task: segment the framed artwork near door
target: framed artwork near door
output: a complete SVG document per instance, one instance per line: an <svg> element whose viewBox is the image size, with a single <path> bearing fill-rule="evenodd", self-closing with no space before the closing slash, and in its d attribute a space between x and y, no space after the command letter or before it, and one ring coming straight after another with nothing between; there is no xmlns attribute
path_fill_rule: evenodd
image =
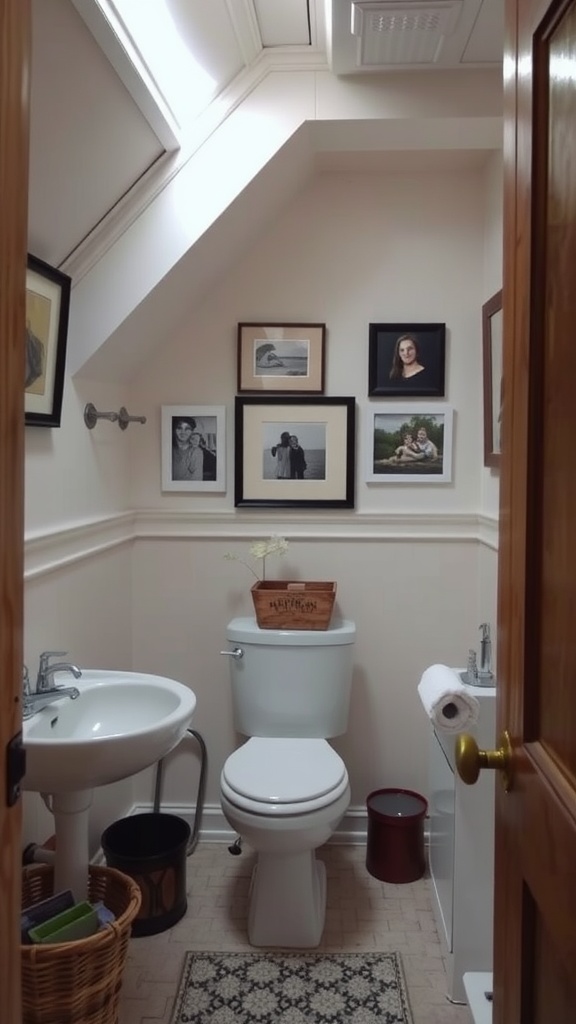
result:
<svg viewBox="0 0 576 1024"><path fill-rule="evenodd" d="M240 507L285 508L353 508L355 491L355 399L351 397L278 397L237 397L235 408L235 506Z"/></svg>
<svg viewBox="0 0 576 1024"><path fill-rule="evenodd" d="M27 260L26 285L25 362L25 425L49 427L60 427L64 380L71 283L72 278L29 253Z"/></svg>
<svg viewBox="0 0 576 1024"><path fill-rule="evenodd" d="M484 419L484 465L493 468L500 467L500 437L502 402L503 315L502 306L502 290L498 290L482 307L483 375Z"/></svg>

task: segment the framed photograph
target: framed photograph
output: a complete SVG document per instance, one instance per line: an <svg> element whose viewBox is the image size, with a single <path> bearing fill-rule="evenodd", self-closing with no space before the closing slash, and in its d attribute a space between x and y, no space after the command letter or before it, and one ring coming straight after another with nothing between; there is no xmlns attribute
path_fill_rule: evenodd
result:
<svg viewBox="0 0 576 1024"><path fill-rule="evenodd" d="M284 324L238 323L238 392L297 393L302 392L322 394L324 387L325 324Z"/></svg>
<svg viewBox="0 0 576 1024"><path fill-rule="evenodd" d="M503 333L502 290L498 290L482 307L483 372L484 416L484 465L491 468L499 467L501 458L500 439L502 399Z"/></svg>
<svg viewBox="0 0 576 1024"><path fill-rule="evenodd" d="M445 396L445 323L401 323L379 324L370 323L369 328L369 396L412 397Z"/></svg>
<svg viewBox="0 0 576 1024"><path fill-rule="evenodd" d="M353 508L355 493L355 401L354 397L301 398L237 397L235 407L235 506L240 507L287 508Z"/></svg>
<svg viewBox="0 0 576 1024"><path fill-rule="evenodd" d="M368 460L366 480L373 483L442 483L451 481L452 467L452 443L453 409L447 405L441 404L432 406L421 405L399 406L385 405L370 407L369 412L368 431L366 440Z"/></svg>
<svg viewBox="0 0 576 1024"><path fill-rule="evenodd" d="M184 492L225 491L225 406L197 406L175 405L161 407L161 417L162 490Z"/></svg>
<svg viewBox="0 0 576 1024"><path fill-rule="evenodd" d="M27 262L26 285L25 370L25 424L34 426L60 427L66 355L71 283L71 278L38 258L28 254Z"/></svg>

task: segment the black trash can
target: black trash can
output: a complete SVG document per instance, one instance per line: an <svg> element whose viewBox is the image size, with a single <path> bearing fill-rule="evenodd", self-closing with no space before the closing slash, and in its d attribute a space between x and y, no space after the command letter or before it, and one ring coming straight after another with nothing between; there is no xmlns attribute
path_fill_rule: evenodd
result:
<svg viewBox="0 0 576 1024"><path fill-rule="evenodd" d="M186 885L186 854L191 832L189 825L181 818L169 814L150 812L127 817L116 821L105 830L101 839L107 865L121 871L135 880L141 889L142 901L140 909L132 925L132 936L145 936L159 933L173 926L185 913L187 908Z"/></svg>
<svg viewBox="0 0 576 1024"><path fill-rule="evenodd" d="M374 878L392 883L408 883L421 878L425 871L424 834L424 818L427 812L427 801L419 794L410 790L389 788L374 791L367 796L368 827L366 868Z"/></svg>

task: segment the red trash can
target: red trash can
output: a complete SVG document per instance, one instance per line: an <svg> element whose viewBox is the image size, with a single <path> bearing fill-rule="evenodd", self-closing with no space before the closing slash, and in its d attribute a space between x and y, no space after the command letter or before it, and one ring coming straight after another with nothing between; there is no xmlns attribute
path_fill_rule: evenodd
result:
<svg viewBox="0 0 576 1024"><path fill-rule="evenodd" d="M387 788L371 792L367 798L368 825L366 867L369 873L375 878L392 883L407 883L422 878L426 868L424 848L424 820L428 807L427 801L419 794L411 790Z"/></svg>

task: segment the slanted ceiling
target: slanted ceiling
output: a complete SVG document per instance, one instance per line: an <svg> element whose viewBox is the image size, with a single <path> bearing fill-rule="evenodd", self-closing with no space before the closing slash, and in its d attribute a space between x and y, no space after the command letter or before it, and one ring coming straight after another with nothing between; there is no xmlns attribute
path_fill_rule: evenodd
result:
<svg viewBox="0 0 576 1024"><path fill-rule="evenodd" d="M29 222L29 250L55 266L61 266L165 153L179 143L163 134L144 99L146 88L134 86L135 69L144 75L144 86L158 87L157 108L169 91L160 78L163 69L157 57L165 44L145 31L148 5L141 0L59 0L32 0L33 32ZM368 44L373 63L362 63L363 40L351 31L353 9L360 11L365 27L379 23L383 11L433 11L456 1L456 22L432 67L461 66L492 66L501 59L503 0L380 0L335 0L328 6L320 0L196 0L153 0L156 8L167 5L172 22L193 59L200 44L203 68L211 84L204 98L207 106L267 50L280 62L298 61L306 49L317 52L336 75L387 73L391 68L374 60L374 43ZM114 60L118 19L125 25L135 46L134 52ZM111 21L102 19L101 6ZM406 67L393 60L391 67ZM392 42L383 39L388 50Z"/></svg>
<svg viewBox="0 0 576 1024"><path fill-rule="evenodd" d="M153 6L141 0L32 0L33 29L28 251L72 275L73 288L105 252L111 235L135 218L186 152L191 152L217 127L217 111L234 109L271 70L320 71L340 77L393 74L405 68L406 39L399 38L397 48L389 35L380 43L362 37L382 25L403 24L425 24L449 26L450 31L434 49L435 58L408 65L427 74L438 68L494 68L501 61L503 0L437 0L433 9L450 6L449 17L438 20L428 0L379 0L378 9L371 10L371 0L221 0L153 0ZM354 166L360 170L364 152L372 167L375 154L363 135ZM342 155L335 146L323 159L337 161ZM346 161L354 161L353 146L346 145ZM223 242L224 223L212 233ZM217 248L223 254L236 248L223 243ZM164 23L149 20L168 16Z"/></svg>

